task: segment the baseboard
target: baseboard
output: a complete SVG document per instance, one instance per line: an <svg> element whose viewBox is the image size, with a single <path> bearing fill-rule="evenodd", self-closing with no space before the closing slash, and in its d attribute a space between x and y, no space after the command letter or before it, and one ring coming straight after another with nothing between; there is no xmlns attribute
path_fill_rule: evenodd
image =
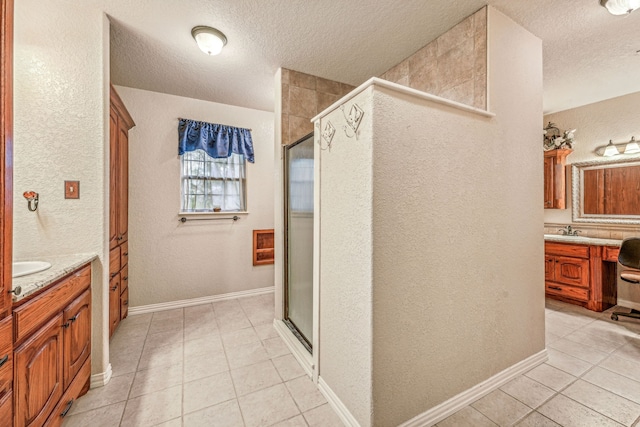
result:
<svg viewBox="0 0 640 427"><path fill-rule="evenodd" d="M106 371L101 373L96 374L92 374L90 378L90 389L102 387L106 385L110 380L112 376L112 368L111 364L108 364Z"/></svg>
<svg viewBox="0 0 640 427"><path fill-rule="evenodd" d="M274 321L274 327L289 349L295 358L309 377L312 377L314 366L312 356L302 344L298 340L282 320L276 319Z"/></svg>
<svg viewBox="0 0 640 427"><path fill-rule="evenodd" d="M635 302L618 298L617 303L618 306L637 310L640 310L640 303Z"/></svg>
<svg viewBox="0 0 640 427"><path fill-rule="evenodd" d="M211 296L155 304L134 307L130 307L128 314L131 315L136 315L169 310L176 309L205 304L243 297L247 297L271 293L275 292L272 285L271 287L267 287L249 290Z"/></svg>
<svg viewBox="0 0 640 427"><path fill-rule="evenodd" d="M399 427L424 427L431 426L443 420L464 407L495 390L518 376L543 363L548 359L547 350L545 349L517 363L469 389L428 410L417 416L401 424Z"/></svg>
<svg viewBox="0 0 640 427"><path fill-rule="evenodd" d="M326 383L322 377L319 377L318 382L318 387L320 391L325 397L330 406L331 406L344 424L349 427L359 427L361 426L341 400Z"/></svg>

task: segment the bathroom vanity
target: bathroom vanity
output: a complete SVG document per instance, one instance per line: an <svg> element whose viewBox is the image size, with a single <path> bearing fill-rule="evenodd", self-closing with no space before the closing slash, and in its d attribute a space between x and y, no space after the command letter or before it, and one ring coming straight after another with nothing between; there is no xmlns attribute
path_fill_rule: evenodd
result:
<svg viewBox="0 0 640 427"><path fill-rule="evenodd" d="M617 275L616 271L618 254L621 241L617 240L570 236L545 235L545 292L548 297L583 306L590 310L601 312L617 304Z"/></svg>

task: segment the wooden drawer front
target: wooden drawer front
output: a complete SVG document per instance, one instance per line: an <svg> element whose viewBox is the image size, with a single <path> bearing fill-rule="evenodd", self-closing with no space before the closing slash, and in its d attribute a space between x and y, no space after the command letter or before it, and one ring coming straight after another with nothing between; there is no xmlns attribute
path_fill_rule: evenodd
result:
<svg viewBox="0 0 640 427"><path fill-rule="evenodd" d="M0 427L13 427L13 402L12 393L7 394L7 395L0 399Z"/></svg>
<svg viewBox="0 0 640 427"><path fill-rule="evenodd" d="M128 316L129 296L129 292L128 288L127 288L122 291L120 301L121 306L120 313L120 318L121 320L127 317Z"/></svg>
<svg viewBox="0 0 640 427"><path fill-rule="evenodd" d="M615 262L617 262L620 249L619 247L604 247L603 250L603 255L602 257L604 261Z"/></svg>
<svg viewBox="0 0 640 427"><path fill-rule="evenodd" d="M545 289L547 294L560 296L572 299L582 301L588 301L589 295L589 291L588 289L554 283L546 283Z"/></svg>
<svg viewBox="0 0 640 427"><path fill-rule="evenodd" d="M44 425L47 427L60 427L76 400L88 390L88 385L91 369L90 360L87 360L83 365L75 378L60 400L58 404L52 412L48 420Z"/></svg>
<svg viewBox="0 0 640 427"><path fill-rule="evenodd" d="M553 242L545 242L545 254L551 255L555 255L575 257L589 259L589 246L585 245L578 245L561 243Z"/></svg>
<svg viewBox="0 0 640 427"><path fill-rule="evenodd" d="M11 351L10 353L0 356L0 401L4 399L12 390L13 376L13 355Z"/></svg>
<svg viewBox="0 0 640 427"><path fill-rule="evenodd" d="M110 251L109 258L109 270L110 278L112 278L119 272L121 268L120 259L121 258L120 253L120 247L116 247Z"/></svg>
<svg viewBox="0 0 640 427"><path fill-rule="evenodd" d="M110 280L109 287L109 336L111 337L115 331L120 321L120 295L121 297L120 276L118 272L115 277Z"/></svg>
<svg viewBox="0 0 640 427"><path fill-rule="evenodd" d="M124 242L120 247L121 254L120 257L121 261L120 262L121 268L128 264L128 242Z"/></svg>
<svg viewBox="0 0 640 427"><path fill-rule="evenodd" d="M70 276L61 280L58 284L55 284L32 300L14 310L15 340L17 344L32 333L52 316L61 311L77 295L90 286L91 282L91 270L89 265L74 273Z"/></svg>
<svg viewBox="0 0 640 427"><path fill-rule="evenodd" d="M545 255L545 280L552 281L554 280L555 274L555 264L556 257L552 256Z"/></svg>
<svg viewBox="0 0 640 427"><path fill-rule="evenodd" d="M121 273L121 285L120 283L121 292L124 292L125 289L128 289L128 266L126 266L122 268Z"/></svg>
<svg viewBox="0 0 640 427"><path fill-rule="evenodd" d="M12 327L12 316L8 316L0 322L0 361L6 355L12 353L13 348Z"/></svg>
<svg viewBox="0 0 640 427"><path fill-rule="evenodd" d="M560 283L589 288L589 260L567 257L556 257L555 281Z"/></svg>

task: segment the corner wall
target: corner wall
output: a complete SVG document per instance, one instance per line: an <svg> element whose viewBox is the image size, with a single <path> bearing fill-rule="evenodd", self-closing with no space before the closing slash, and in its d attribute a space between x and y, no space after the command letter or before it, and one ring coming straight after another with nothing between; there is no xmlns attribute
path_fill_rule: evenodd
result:
<svg viewBox="0 0 640 427"><path fill-rule="evenodd" d="M92 370L94 374L105 372L108 364L107 303L107 271L101 267L107 258L108 201L104 191L108 168L106 168L109 135L108 126L108 89L109 31L108 22L100 9L78 3L70 14L68 2L60 0L44 2L33 0L15 1L14 118L14 260L57 254L94 253L100 258L93 263L92 292L93 329L92 334ZM81 196L78 200L64 200L64 180L80 180ZM29 189L41 194L37 212L28 212L22 193Z"/></svg>
<svg viewBox="0 0 640 427"><path fill-rule="evenodd" d="M274 227L273 184L273 153L274 117L273 113L131 88L117 86L116 90L136 123L129 133L129 253L130 300L133 307L196 298L273 286L274 282L274 265L252 266L252 242L254 229L269 229ZM179 117L252 129L256 163L247 163L247 207L249 214L241 214L237 223L231 220L187 222L183 224L179 222L180 201L180 161L177 151L178 140L177 129Z"/></svg>

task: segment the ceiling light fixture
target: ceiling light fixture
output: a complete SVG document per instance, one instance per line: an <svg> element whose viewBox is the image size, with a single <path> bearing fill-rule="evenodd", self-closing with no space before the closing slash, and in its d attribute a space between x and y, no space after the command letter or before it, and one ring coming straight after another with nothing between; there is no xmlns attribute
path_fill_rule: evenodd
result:
<svg viewBox="0 0 640 427"><path fill-rule="evenodd" d="M612 140L610 140L604 151L603 156L605 157L609 157L614 156L620 154L618 148L613 144Z"/></svg>
<svg viewBox="0 0 640 427"><path fill-rule="evenodd" d="M616 15L625 15L629 14L640 7L640 0L600 0L600 4L608 10L611 14Z"/></svg>
<svg viewBox="0 0 640 427"><path fill-rule="evenodd" d="M206 26L197 26L192 29L191 33L199 48L205 53L209 55L217 55L221 52L223 47L227 42L225 35L217 29Z"/></svg>
<svg viewBox="0 0 640 427"><path fill-rule="evenodd" d="M624 154L633 154L640 153L640 147L634 136L632 136L631 139L626 145L624 152Z"/></svg>

